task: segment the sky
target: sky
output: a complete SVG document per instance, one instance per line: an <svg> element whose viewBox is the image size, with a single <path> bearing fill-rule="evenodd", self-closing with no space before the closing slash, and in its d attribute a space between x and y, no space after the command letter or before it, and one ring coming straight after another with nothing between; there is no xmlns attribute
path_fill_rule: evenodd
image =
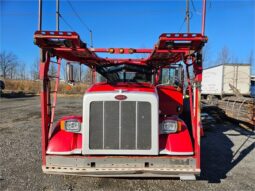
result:
<svg viewBox="0 0 255 191"><path fill-rule="evenodd" d="M171 1L100 1L70 0L73 7L82 19L83 24L80 22L67 0L60 0L60 30L63 31L74 31L78 32L82 40L90 44L90 41L88 29L93 31L93 46L99 48L121 47L134 48L152 48L157 41L161 33L171 33L186 32L186 26L184 22L186 4L185 0ZM228 49L231 57L236 62L247 63L251 54L253 54L253 64L252 73L255 74L255 0L207 0L206 30L205 33L209 39L206 49L207 53L205 67L216 65L218 56L224 46ZM18 56L19 60L25 63L29 68L39 55L39 49L33 43L33 35L38 27L38 0L0 0L0 51L13 52ZM55 0L43 0L43 19L42 30L55 30L55 14L56 4ZM191 32L197 33L201 33L201 16L202 2L197 0L190 0L191 21L190 19Z"/></svg>

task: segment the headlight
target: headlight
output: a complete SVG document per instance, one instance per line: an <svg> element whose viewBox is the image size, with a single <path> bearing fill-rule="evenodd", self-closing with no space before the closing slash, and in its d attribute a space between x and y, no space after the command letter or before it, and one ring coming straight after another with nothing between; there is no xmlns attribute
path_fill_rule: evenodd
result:
<svg viewBox="0 0 255 191"><path fill-rule="evenodd" d="M178 121L174 120L165 120L161 123L160 128L160 133L163 134L173 133L177 132L178 128Z"/></svg>
<svg viewBox="0 0 255 191"><path fill-rule="evenodd" d="M68 120L64 122L64 129L69 132L73 132L75 133L80 132L81 128L81 123L79 121L75 120Z"/></svg>

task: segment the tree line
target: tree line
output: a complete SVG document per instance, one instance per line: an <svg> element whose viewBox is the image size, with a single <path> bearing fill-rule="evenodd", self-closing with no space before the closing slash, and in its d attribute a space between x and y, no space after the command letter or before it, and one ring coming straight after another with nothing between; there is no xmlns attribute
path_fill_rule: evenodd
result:
<svg viewBox="0 0 255 191"><path fill-rule="evenodd" d="M203 62L204 68L205 68L217 65L226 64L250 64L252 68L254 63L254 58L253 51L251 51L247 58L244 60L240 60L238 56L231 53L231 52L227 46L225 46L221 48L216 56L212 56L211 53L210 45L208 43L203 49ZM254 68L253 69L254 71Z"/></svg>
<svg viewBox="0 0 255 191"><path fill-rule="evenodd" d="M3 51L1 52L0 53L0 74L3 79L14 79L21 80L34 79L34 80L38 79L38 63L34 62L29 68L31 69L29 71L26 63L22 61L19 60L17 56L13 52L9 52Z"/></svg>
<svg viewBox="0 0 255 191"><path fill-rule="evenodd" d="M26 80L38 80L39 78L39 65L40 61L37 57L32 64L28 65L24 62L20 61L17 56L13 52L9 52L3 51L1 52L0 53L0 77L4 79ZM86 83L91 83L91 78L89 69L83 65L75 64L73 64L73 69L74 73L75 81L78 81ZM66 64L62 61L61 68L61 74L60 79L65 80L66 80ZM57 65L55 64L50 64L49 73L50 76L55 76L57 73Z"/></svg>

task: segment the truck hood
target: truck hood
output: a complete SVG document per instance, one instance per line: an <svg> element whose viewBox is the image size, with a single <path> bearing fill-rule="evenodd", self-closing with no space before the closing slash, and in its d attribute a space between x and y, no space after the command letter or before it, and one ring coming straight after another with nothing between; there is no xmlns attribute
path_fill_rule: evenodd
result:
<svg viewBox="0 0 255 191"><path fill-rule="evenodd" d="M141 92L156 93L156 89L155 86L149 83L127 83L121 82L113 84L109 84L109 83L104 82L102 83L97 83L91 86L86 92L87 93L105 92L114 91L118 91L120 90L129 92L133 92L133 91L137 92Z"/></svg>

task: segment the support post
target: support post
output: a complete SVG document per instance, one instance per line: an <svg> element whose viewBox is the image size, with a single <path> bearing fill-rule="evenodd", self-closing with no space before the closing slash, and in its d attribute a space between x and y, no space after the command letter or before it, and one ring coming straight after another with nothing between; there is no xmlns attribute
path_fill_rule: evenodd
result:
<svg viewBox="0 0 255 191"><path fill-rule="evenodd" d="M42 0L38 0L38 30L41 31L42 29ZM43 52L41 48L39 52L40 61L44 60L43 59Z"/></svg>
<svg viewBox="0 0 255 191"><path fill-rule="evenodd" d="M196 127L195 130L195 136L194 138L195 142L194 146L195 148L196 164L196 168L199 169L201 168L200 161L200 141L201 133L200 135L201 127L201 90L200 86L201 82L197 80L201 74L198 74L195 78L194 98L195 113L194 114L194 122Z"/></svg>
<svg viewBox="0 0 255 191"><path fill-rule="evenodd" d="M196 164L196 168L200 169L200 140L201 134L200 132L202 127L201 120L201 91L202 73L202 68L203 70L202 61L202 55L197 55L196 60L193 66L195 75L194 100L194 121L196 128L195 135L194 140L195 138L195 148ZM201 52L196 53L199 54L201 54Z"/></svg>
<svg viewBox="0 0 255 191"><path fill-rule="evenodd" d="M56 0L56 31L59 31L59 0Z"/></svg>
<svg viewBox="0 0 255 191"><path fill-rule="evenodd" d="M49 109L50 111L50 121L48 137L48 139L51 132L52 134L53 128L53 124L55 115L55 111L57 102L57 93L59 85L60 78L61 62L62 59L61 58L57 58L57 63L58 67L56 76L54 89L53 96L53 103ZM51 99L51 96L49 96L49 99Z"/></svg>
<svg viewBox="0 0 255 191"><path fill-rule="evenodd" d="M50 118L50 111L48 105L50 104L49 101L50 101L48 97L49 97L49 84L48 73L50 60L50 56L48 55L47 54L45 62L41 61L40 64L40 71L39 71L41 83L41 90L40 94L41 104L41 130L42 138L41 136L42 142L42 165L46 165L46 150L48 142L48 134Z"/></svg>

